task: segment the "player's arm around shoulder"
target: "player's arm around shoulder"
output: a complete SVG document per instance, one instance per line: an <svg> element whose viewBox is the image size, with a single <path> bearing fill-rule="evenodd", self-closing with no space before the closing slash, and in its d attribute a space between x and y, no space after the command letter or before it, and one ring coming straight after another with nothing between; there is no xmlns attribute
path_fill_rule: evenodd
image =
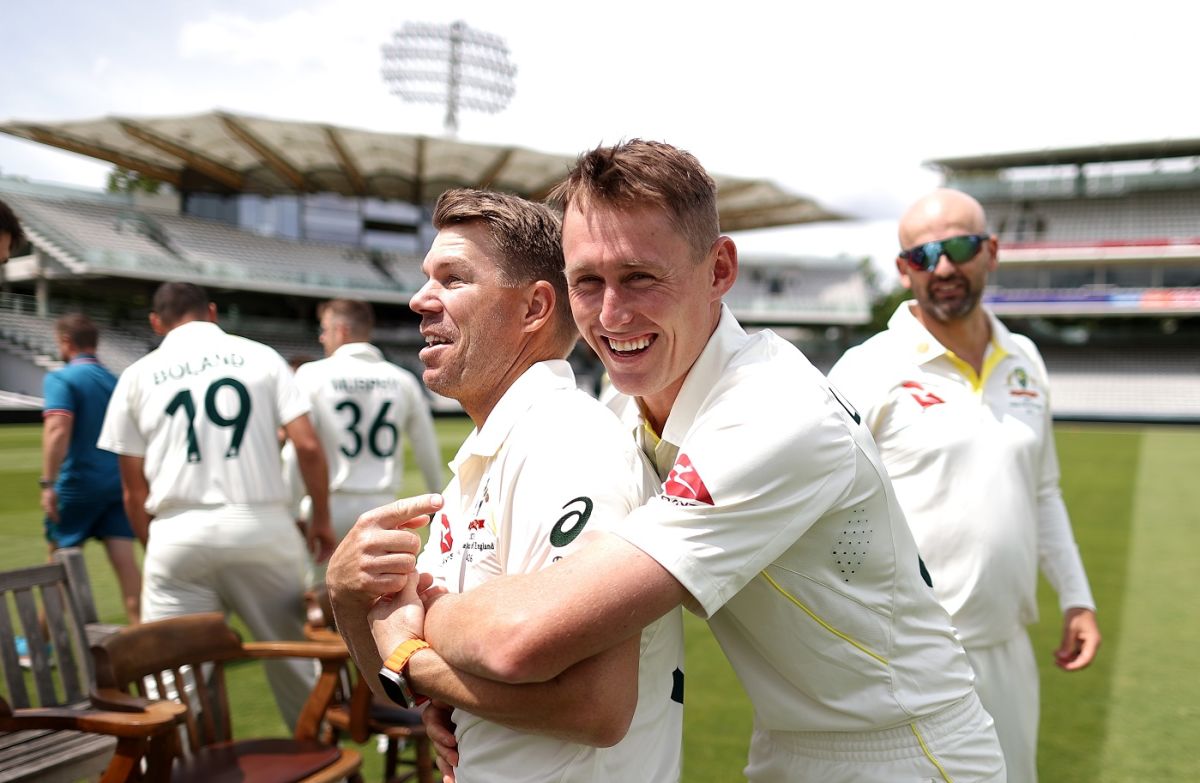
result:
<svg viewBox="0 0 1200 783"><path fill-rule="evenodd" d="M533 531L526 540L528 545L545 547L544 569L494 579L465 594L444 596L433 604L426 619L427 639L457 666L489 678L512 683L543 682L627 639L636 639L641 629L681 603L685 594L678 582L652 558L618 537L602 531L637 506L645 489L643 464L628 434L619 429L580 438L578 428L566 434L559 426L561 448L541 450L522 466L523 494L527 501L517 506L536 510L536 520L523 519Z"/></svg>

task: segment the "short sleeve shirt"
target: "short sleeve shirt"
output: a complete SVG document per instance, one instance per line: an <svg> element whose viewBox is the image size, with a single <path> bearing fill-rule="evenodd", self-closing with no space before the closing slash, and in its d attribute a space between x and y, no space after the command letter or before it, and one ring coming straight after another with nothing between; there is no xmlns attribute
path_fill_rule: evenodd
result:
<svg viewBox="0 0 1200 783"><path fill-rule="evenodd" d="M830 380L857 406L871 430L933 580L936 593L968 646L984 646L1006 641L1037 618L1036 586L1040 547L1063 577L1056 586L1065 605L1094 607L1060 492L1050 407L1050 387L1041 357L1030 340L1012 333L989 312L992 335L980 374L941 345L916 319L908 302L901 304L883 332L847 352L830 373ZM1046 547L1057 538L1062 546Z"/></svg>
<svg viewBox="0 0 1200 783"><path fill-rule="evenodd" d="M181 508L285 502L277 428L308 412L309 404L295 385L290 368L276 351L260 343L224 333L214 322L192 321L177 326L164 337L161 346L126 369L117 382L97 445L116 454L143 457L150 490L145 509L153 516Z"/></svg>
<svg viewBox="0 0 1200 783"><path fill-rule="evenodd" d="M72 418L71 439L57 478L56 491L62 499L88 497L111 497L120 495L120 478L115 455L97 448L96 443L107 405L117 379L92 354L79 354L60 370L46 375L43 384L43 418L56 415L66 415Z"/></svg>
<svg viewBox="0 0 1200 783"><path fill-rule="evenodd" d="M653 488L654 479L639 451L609 410L576 388L570 367L564 360L535 363L507 391L482 426L467 438L451 465L454 477L444 493L445 507L436 516L418 566L455 592L466 591L499 575L534 572L578 549L584 531L604 530L636 508ZM455 710L460 756L459 783L489 782L678 780L682 723L682 625L678 609L652 624L642 632L638 706L628 736L614 747L602 749L514 731L461 710Z"/></svg>
<svg viewBox="0 0 1200 783"><path fill-rule="evenodd" d="M953 704L970 693L974 675L947 616L921 575L916 547L871 440L855 413L796 348L769 331L748 336L725 308L716 330L685 380L655 451L662 492L628 517L615 531L668 569L691 592L756 708L756 729L779 732L868 731L900 725ZM618 395L612 402L632 430L644 433L634 400Z"/></svg>
<svg viewBox="0 0 1200 783"><path fill-rule="evenodd" d="M398 490L403 478L403 459L402 432L423 439L422 446L435 440L432 419L418 381L411 373L385 360L377 348L367 343L351 343L339 347L330 357L302 365L296 372L296 383L311 401L313 422L325 452L332 492L373 493L392 493Z"/></svg>

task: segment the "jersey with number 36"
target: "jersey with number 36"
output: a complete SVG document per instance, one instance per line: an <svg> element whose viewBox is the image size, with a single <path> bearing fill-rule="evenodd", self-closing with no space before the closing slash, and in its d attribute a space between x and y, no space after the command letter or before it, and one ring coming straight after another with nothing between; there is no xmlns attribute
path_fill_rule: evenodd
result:
<svg viewBox="0 0 1200 783"><path fill-rule="evenodd" d="M436 449L436 439L432 419L419 382L412 373L386 361L378 349L368 343L349 343L338 348L330 357L302 365L296 372L296 383L313 403L312 418L326 455L331 492L394 493L400 488L403 474L401 433L408 433L420 464L423 448ZM441 468L434 452L435 467Z"/></svg>
<svg viewBox="0 0 1200 783"><path fill-rule="evenodd" d="M126 369L115 387L98 441L98 447L123 455L143 457L150 490L145 509L154 516L179 508L285 502L277 428L308 412L309 405L294 383L289 366L273 348L226 333L213 323L193 320L170 330L159 347Z"/></svg>

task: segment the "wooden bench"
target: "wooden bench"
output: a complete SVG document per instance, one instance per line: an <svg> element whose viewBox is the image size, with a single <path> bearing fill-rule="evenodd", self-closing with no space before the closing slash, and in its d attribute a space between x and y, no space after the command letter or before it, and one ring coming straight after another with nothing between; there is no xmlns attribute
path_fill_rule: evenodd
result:
<svg viewBox="0 0 1200 783"><path fill-rule="evenodd" d="M89 693L95 682L90 646L113 632L117 626L100 625L82 553L77 547L56 551L52 563L0 572L0 666L3 670L3 688L0 692L0 782L37 780L41 783L71 782L105 772L122 742L119 754L137 754L156 730L145 728L165 718L135 713L102 713L90 709ZM16 637L24 636L28 648L26 661L18 653ZM22 726L40 726L32 730L11 730Z"/></svg>

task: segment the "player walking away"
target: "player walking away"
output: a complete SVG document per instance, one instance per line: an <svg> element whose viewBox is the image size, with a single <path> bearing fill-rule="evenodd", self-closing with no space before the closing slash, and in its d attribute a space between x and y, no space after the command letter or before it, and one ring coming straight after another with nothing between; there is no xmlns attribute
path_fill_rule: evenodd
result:
<svg viewBox="0 0 1200 783"><path fill-rule="evenodd" d="M44 407L43 412L42 474L39 480L46 537L52 552L58 548L80 546L92 537L103 542L118 581L126 616L131 624L139 623L141 579L133 548L134 533L124 510L117 456L95 446L117 378L97 360L98 328L85 314L71 314L60 317L55 324L55 335L60 355L68 366L46 375L43 386Z"/></svg>
<svg viewBox="0 0 1200 783"><path fill-rule="evenodd" d="M548 208L509 195L458 189L442 194L433 216L439 232L422 266L429 279L409 304L421 317L423 377L430 389L459 401L477 425L450 465L455 476L438 501L436 518L419 566L435 580L429 593L473 591L504 575L534 572L575 558L589 531L605 529L641 503L654 482L641 456L612 413L577 387L567 357L578 337L568 309L558 220ZM679 611L669 613L643 631L614 635L586 661L541 684L505 685L451 669L421 638L423 609L414 581L407 585L405 600L382 601L367 615L377 596L357 571L363 550L371 548L376 519L396 508L393 504L365 515L335 553L328 579L339 625L363 671L381 670L381 683L394 701L414 705L421 694L453 705L459 752L458 781L491 783L673 781L679 779L682 723L682 625ZM442 704L426 709L444 713Z"/></svg>
<svg viewBox="0 0 1200 783"><path fill-rule="evenodd" d="M311 418L323 448L329 471L329 499L334 538L340 542L361 513L395 500L403 479L403 435L407 437L429 492L437 492L443 485L441 457L429 405L419 381L409 372L385 360L381 351L370 342L375 317L369 302L335 298L319 306L320 339L326 358L301 365L296 371L296 382L311 404ZM324 581L324 566L317 566L309 579L312 584Z"/></svg>
<svg viewBox="0 0 1200 783"><path fill-rule="evenodd" d="M230 611L237 613L258 640L295 640L303 638L303 579L306 566L305 541L299 536L286 506L276 429L282 426L296 448L302 474L314 504L308 542L319 561L326 559L333 546L328 514L328 479L323 453L307 415L310 406L293 382L291 371L277 352L267 346L225 333L216 323L216 309L202 289L189 283L164 283L154 294L150 324L163 338L161 346L129 367L118 379L97 445L118 454L127 514L145 549L142 610L145 621L199 612ZM268 677L284 719L292 726L315 680L309 661L286 660L268 663Z"/></svg>
<svg viewBox="0 0 1200 783"><path fill-rule="evenodd" d="M998 264L997 239L988 232L983 207L967 194L943 188L921 199L906 212L900 223L901 252L896 260L902 283L914 293L915 301L900 304L885 331L847 352L830 373L830 380L854 402L872 432L933 580L934 593L951 615L977 675L976 686L985 707L994 719L1012 781L1037 780L1038 672L1026 626L1037 620L1036 583L1039 566L1057 593L1064 616L1062 642L1055 654L1059 667L1072 672L1090 664L1100 642L1095 606L1060 490L1047 375L1040 354L1029 339L1011 332L979 302L988 277Z"/></svg>
<svg viewBox="0 0 1200 783"><path fill-rule="evenodd" d="M748 335L721 301L737 276L734 241L719 234L715 184L692 155L665 144L636 140L584 154L557 193L564 206L563 242L571 307L580 333L604 363L617 394L613 405L658 471L662 492L575 554L538 572L492 580L473 591L437 597L426 611L424 636L451 664L504 681L541 681L552 678L683 603L705 618L754 704L755 723L746 775L752 781L1004 781L1004 764L992 724L973 690L970 665L945 613L922 578L917 549L869 434L856 413L794 347L769 331ZM381 594L404 588L410 533L387 529L431 507L416 499L377 519L369 535L389 556L360 558L359 569L384 576L374 583ZM447 740L436 721L428 722L435 738Z"/></svg>

